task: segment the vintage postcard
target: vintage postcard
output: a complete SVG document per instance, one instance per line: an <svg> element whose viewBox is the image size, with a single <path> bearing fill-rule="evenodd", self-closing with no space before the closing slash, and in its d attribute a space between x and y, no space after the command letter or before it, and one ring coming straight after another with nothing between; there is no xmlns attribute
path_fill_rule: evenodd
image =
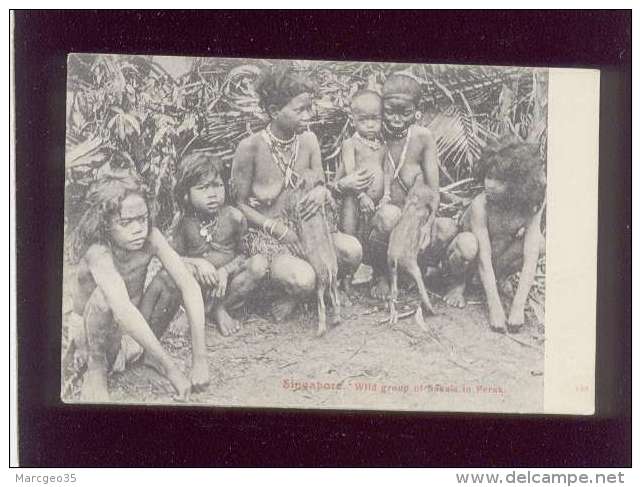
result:
<svg viewBox="0 0 641 487"><path fill-rule="evenodd" d="M63 402L364 410L593 414L594 400L599 72L588 70L400 63L170 57L76 53L68 56L66 151L64 286L61 377Z"/></svg>

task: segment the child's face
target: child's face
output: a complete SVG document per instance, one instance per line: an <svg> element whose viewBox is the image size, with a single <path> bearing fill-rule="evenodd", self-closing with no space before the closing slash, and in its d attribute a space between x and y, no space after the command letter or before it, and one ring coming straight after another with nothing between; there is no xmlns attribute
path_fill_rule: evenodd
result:
<svg viewBox="0 0 641 487"><path fill-rule="evenodd" d="M409 99L404 97L390 97L383 100L383 115L386 128L391 132L397 133L405 130L415 121L416 107L415 103Z"/></svg>
<svg viewBox="0 0 641 487"><path fill-rule="evenodd" d="M272 115L272 122L276 124L283 130L287 132L301 133L307 130L307 126L312 118L312 96L308 93L303 93L293 98L284 106L279 110L273 110Z"/></svg>
<svg viewBox="0 0 641 487"><path fill-rule="evenodd" d="M191 205L198 213L205 214L212 214L224 205L225 197L225 188L222 179L219 174L212 174L202 179L189 189L189 200Z"/></svg>
<svg viewBox="0 0 641 487"><path fill-rule="evenodd" d="M120 214L113 217L110 230L110 236L113 244L123 249L132 251L141 249L145 243L149 229L149 220L148 209L145 201L140 195L132 194L126 197L121 203Z"/></svg>
<svg viewBox="0 0 641 487"><path fill-rule="evenodd" d="M381 129L382 117L382 105L379 98L372 96L362 96L353 103L352 110L353 120L356 131L362 136L368 139L375 139L379 134Z"/></svg>

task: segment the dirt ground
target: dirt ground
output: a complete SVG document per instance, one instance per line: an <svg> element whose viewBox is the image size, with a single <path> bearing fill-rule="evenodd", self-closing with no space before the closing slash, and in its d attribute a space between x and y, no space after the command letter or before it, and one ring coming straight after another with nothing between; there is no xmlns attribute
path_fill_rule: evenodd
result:
<svg viewBox="0 0 641 487"><path fill-rule="evenodd" d="M361 286L352 306L344 309L342 323L320 338L315 337L316 317L314 302L304 305L294 319L278 324L267 319L265 314L245 314L242 330L234 336L224 337L213 327L206 328L211 382L207 391L193 395L188 405L318 408L340 409L511 412L537 412L543 409L544 332L542 326L530 322L516 335L502 335L489 331L485 306L480 299L472 302L464 309L449 308L437 298L432 299L437 315L424 319L430 328L422 328L411 314L392 328L387 322L388 313L385 305L366 297L365 287ZM109 386L113 403L127 403L180 405L172 399L173 391L168 381L149 368L133 363L124 372L111 374ZM162 342L184 372L188 373L191 359L189 334L184 313L180 312ZM68 368L63 368L63 399L68 402L77 402L81 379ZM414 311L418 302L413 291L401 294L400 313Z"/></svg>

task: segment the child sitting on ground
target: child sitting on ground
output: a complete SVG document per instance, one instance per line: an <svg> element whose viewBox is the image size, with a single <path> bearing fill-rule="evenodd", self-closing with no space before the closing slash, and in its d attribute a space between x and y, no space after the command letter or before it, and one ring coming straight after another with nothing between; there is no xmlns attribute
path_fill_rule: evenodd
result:
<svg viewBox="0 0 641 487"><path fill-rule="evenodd" d="M260 254L247 258L239 251L240 242L247 229L246 219L240 210L225 204L225 188L222 178L222 161L216 156L208 152L199 152L187 156L181 161L174 190L175 198L183 210L173 231L173 244L175 249L183 258L202 288L206 303L207 313L218 324L220 332L226 336L239 330L239 323L230 317L227 310L231 307L240 305L242 301L260 282L268 272L268 260Z"/></svg>
<svg viewBox="0 0 641 487"><path fill-rule="evenodd" d="M466 306L465 295L466 285L477 268L487 300L490 328L498 332L518 332L524 322L524 309L530 289L533 284L538 258L545 253L545 240L541 233L541 219L545 202L546 180L544 163L539 154L539 146L513 137L507 137L486 148L482 160L485 165L484 191L475 198L462 216L459 227L460 231L448 246L445 267L450 286L445 298L448 304L458 307ZM520 270L518 287L512 301L507 319L499 296L497 283Z"/></svg>
<svg viewBox="0 0 641 487"><path fill-rule="evenodd" d="M108 402L107 375L119 352L123 333L130 336L143 347L146 361L169 379L181 401L188 399L191 391L201 389L209 382L204 331L204 308L198 285L181 260L152 222L149 206L140 179L130 174L118 178L104 176L92 185L87 194L87 208L70 238L69 255L71 262L78 265L77 276L73 284L74 310L83 317L87 350L87 368L81 392L82 399L91 402ZM175 314L180 303L176 287L180 290L191 327L192 345L192 361L191 382L185 378L159 341ZM145 290L144 286L149 264L154 255L159 259L164 269L157 274Z"/></svg>
<svg viewBox="0 0 641 487"><path fill-rule="evenodd" d="M378 207L390 202L389 188L385 194L383 180L383 170L385 154L385 145L381 136L382 110L382 97L373 90L360 90L352 96L351 105L351 114L355 131L354 135L343 142L341 152L341 162L336 175L338 180L354 172L361 173L369 178L369 186L364 190L345 194L342 206L341 224L343 232L358 237L367 257L367 241L371 230L370 225L370 219ZM352 275L345 277L343 286L348 290Z"/></svg>

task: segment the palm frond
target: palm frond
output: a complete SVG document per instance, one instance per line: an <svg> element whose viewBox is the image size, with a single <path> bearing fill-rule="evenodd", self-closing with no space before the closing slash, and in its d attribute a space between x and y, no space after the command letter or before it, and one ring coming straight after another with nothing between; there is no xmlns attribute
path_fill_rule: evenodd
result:
<svg viewBox="0 0 641 487"><path fill-rule="evenodd" d="M452 104L446 110L439 114L430 122L429 127L435 138L442 167L449 175L456 174L455 178L468 177L472 172L475 164L479 159L487 141L495 135L483 124L478 121L477 116L469 112L464 112L457 104Z"/></svg>

